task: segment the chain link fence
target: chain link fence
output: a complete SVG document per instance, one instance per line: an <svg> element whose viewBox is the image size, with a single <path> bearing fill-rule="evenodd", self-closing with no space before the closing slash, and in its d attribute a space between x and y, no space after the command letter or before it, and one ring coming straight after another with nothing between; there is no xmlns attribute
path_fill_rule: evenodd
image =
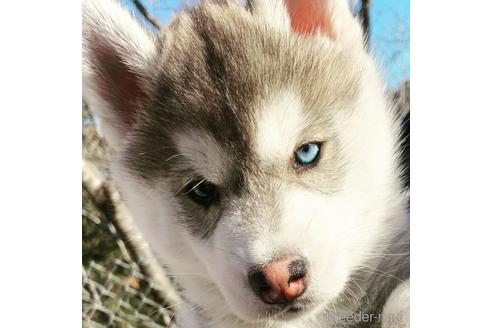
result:
<svg viewBox="0 0 492 328"><path fill-rule="evenodd" d="M84 103L83 106L83 152L84 164L82 225L83 229L82 308L83 327L147 327L152 328L172 326L173 318L172 308L178 303L175 292L168 287L167 295L162 288L170 283L164 279L164 283L154 278L160 274L151 271L161 269L149 266L151 255L144 244L138 244L132 236L138 233L130 230L134 227L125 228L127 218L119 218L104 205L107 199L97 194L99 186L94 186L100 178L103 183L107 183L109 150L105 141L100 137L93 117ZM100 176L92 182L87 182L85 170L88 165Z"/></svg>
<svg viewBox="0 0 492 328"><path fill-rule="evenodd" d="M124 244L113 229L107 222L84 216L84 220L89 220L102 232L113 235L116 243L121 249L121 257L101 264L93 260L84 265L82 273L83 282L82 303L82 314L84 327L147 327L151 328L164 327L170 327L172 322L172 313L169 308L162 305L156 296L158 292L154 282L143 274L136 263L128 257L123 255L126 251Z"/></svg>

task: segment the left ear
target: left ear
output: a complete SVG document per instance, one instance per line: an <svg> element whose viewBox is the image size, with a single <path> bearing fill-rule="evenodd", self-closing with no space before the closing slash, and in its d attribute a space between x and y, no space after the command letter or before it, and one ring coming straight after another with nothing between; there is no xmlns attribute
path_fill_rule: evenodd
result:
<svg viewBox="0 0 492 328"><path fill-rule="evenodd" d="M363 46L364 42L362 30L360 24L352 14L346 0L249 0L248 4L253 14L267 19L270 23L278 28L285 30L287 29L300 34L307 35L320 35L326 37L331 40L347 44Z"/></svg>
<svg viewBox="0 0 492 328"><path fill-rule="evenodd" d="M90 108L95 111L100 119L103 132L113 149L119 149L126 134L132 127L135 121L138 106L146 97L145 87L150 75L151 62L158 52L154 35L142 26L118 1L110 0L84 0L82 9L83 27L83 94Z"/></svg>

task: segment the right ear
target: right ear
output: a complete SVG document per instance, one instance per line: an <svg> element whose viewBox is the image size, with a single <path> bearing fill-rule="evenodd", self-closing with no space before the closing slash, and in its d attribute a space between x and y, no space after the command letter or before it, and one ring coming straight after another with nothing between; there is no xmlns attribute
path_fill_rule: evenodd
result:
<svg viewBox="0 0 492 328"><path fill-rule="evenodd" d="M361 27L350 11L347 0L248 0L247 4L253 14L266 20L275 28L296 33L307 36L313 36L318 35L335 42L339 42L348 45L364 48L364 39Z"/></svg>
<svg viewBox="0 0 492 328"><path fill-rule="evenodd" d="M126 10L122 8L120 4L112 0L83 0L83 95L90 108L97 114L101 121L103 132L112 147L118 149L125 134L134 122L138 106L146 97L144 84L149 76L149 66L157 51L156 43L154 35L146 29Z"/></svg>

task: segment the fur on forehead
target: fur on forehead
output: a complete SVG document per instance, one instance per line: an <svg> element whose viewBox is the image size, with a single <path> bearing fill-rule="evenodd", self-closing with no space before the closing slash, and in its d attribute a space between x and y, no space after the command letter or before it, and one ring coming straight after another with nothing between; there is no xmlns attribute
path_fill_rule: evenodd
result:
<svg viewBox="0 0 492 328"><path fill-rule="evenodd" d="M221 147L210 134L202 130L189 130L172 136L173 142L176 145L177 153L168 157L167 162L179 156L179 162L182 170L188 170L201 177L216 184L223 184L228 177L229 170L231 163L228 152Z"/></svg>
<svg viewBox="0 0 492 328"><path fill-rule="evenodd" d="M151 85L149 100L144 104L130 137L131 148L141 150L130 154L132 168L143 176L152 176L158 170L157 163L175 154L177 148L172 143L172 136L190 130L207 131L221 147L239 160L250 157L258 110L284 90L290 90L301 98L303 110L310 114L311 121L323 122L336 110L350 108L357 96L365 57L350 49L328 44L317 38L271 28L268 24L258 19L244 7L228 2L221 4L206 2L200 6L185 11L176 17L162 36L160 55L154 63L155 72Z"/></svg>

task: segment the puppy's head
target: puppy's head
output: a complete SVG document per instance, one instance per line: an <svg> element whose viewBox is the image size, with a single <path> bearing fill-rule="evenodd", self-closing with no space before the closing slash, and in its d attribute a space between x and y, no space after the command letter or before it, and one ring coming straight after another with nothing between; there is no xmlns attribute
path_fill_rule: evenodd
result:
<svg viewBox="0 0 492 328"><path fill-rule="evenodd" d="M125 11L111 1L86 1L84 5L84 93L88 102L101 118L105 133L116 151L113 174L138 222L156 253L173 265L202 271L199 278L183 278L184 288L198 279L219 291L219 299L229 304L231 314L249 321L270 317L281 320L302 316L335 300L343 291L353 272L360 268L391 232L389 218L398 209L400 188L397 170L396 133L374 65L365 52L361 30L343 0L279 1L257 0L244 7L225 1L211 1L180 13L159 36L144 29ZM194 302L206 301L205 293Z"/></svg>

